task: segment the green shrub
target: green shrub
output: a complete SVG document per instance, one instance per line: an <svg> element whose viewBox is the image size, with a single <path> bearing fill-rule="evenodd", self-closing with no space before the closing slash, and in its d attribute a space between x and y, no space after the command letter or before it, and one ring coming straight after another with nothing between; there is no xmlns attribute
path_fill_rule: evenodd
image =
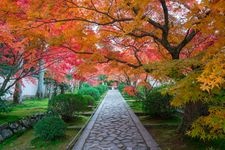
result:
<svg viewBox="0 0 225 150"><path fill-rule="evenodd" d="M5 101L0 99L0 113L10 112L9 111L9 107L6 103Z"/></svg>
<svg viewBox="0 0 225 150"><path fill-rule="evenodd" d="M124 87L125 89L126 84L124 83L119 83L118 88L118 89L122 94Z"/></svg>
<svg viewBox="0 0 225 150"><path fill-rule="evenodd" d="M99 85L95 87L99 92L101 95L103 94L107 91L108 87L105 85Z"/></svg>
<svg viewBox="0 0 225 150"><path fill-rule="evenodd" d="M86 101L88 105L94 106L95 102L94 98L92 96L88 95L83 95L84 100Z"/></svg>
<svg viewBox="0 0 225 150"><path fill-rule="evenodd" d="M59 95L54 97L49 101L49 105L48 106L49 110L62 116L63 120L66 121L72 120L74 113L77 112L83 111L88 108L86 107L88 106L87 101L85 101L82 95L76 94L61 94Z"/></svg>
<svg viewBox="0 0 225 150"><path fill-rule="evenodd" d="M99 100L100 96L100 94L98 90L93 87L86 87L84 88L85 87L81 88L78 92L79 94L84 95L88 95L92 96L95 100Z"/></svg>
<svg viewBox="0 0 225 150"><path fill-rule="evenodd" d="M161 92L162 89L166 87L161 86L163 87L158 87L153 89L149 92L147 94L146 100L144 100L144 111L153 117L156 117L167 118L171 117L175 110L170 104L171 96L167 94L163 95Z"/></svg>
<svg viewBox="0 0 225 150"><path fill-rule="evenodd" d="M81 88L87 88L92 86L87 83L82 83Z"/></svg>
<svg viewBox="0 0 225 150"><path fill-rule="evenodd" d="M37 123L34 127L35 134L40 138L43 140L53 140L59 137L60 137L64 136L66 128L66 125L63 120L58 117L54 117L50 116L52 117L46 117L39 121Z"/></svg>

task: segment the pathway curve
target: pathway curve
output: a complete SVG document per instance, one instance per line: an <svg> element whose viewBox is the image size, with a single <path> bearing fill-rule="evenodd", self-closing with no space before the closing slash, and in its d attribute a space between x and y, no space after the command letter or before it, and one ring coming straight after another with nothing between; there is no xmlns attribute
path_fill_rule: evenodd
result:
<svg viewBox="0 0 225 150"><path fill-rule="evenodd" d="M157 144L148 132L143 126L140 122L135 114L131 110L121 95L117 90L110 90L107 94L103 101L87 126L79 139L74 146L73 150L156 150L160 149Z"/></svg>

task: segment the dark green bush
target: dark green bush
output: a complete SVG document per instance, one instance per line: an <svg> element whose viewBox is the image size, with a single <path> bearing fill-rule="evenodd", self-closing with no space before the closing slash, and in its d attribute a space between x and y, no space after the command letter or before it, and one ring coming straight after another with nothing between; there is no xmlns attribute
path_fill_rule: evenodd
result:
<svg viewBox="0 0 225 150"><path fill-rule="evenodd" d="M48 106L49 110L62 116L63 120L66 121L72 120L73 116L75 112L80 112L86 110L88 105L87 101L85 101L82 95L78 94L61 94L59 95L54 97L49 101L49 105Z"/></svg>
<svg viewBox="0 0 225 150"><path fill-rule="evenodd" d="M95 87L99 92L101 95L103 94L107 91L108 87L105 85L99 85Z"/></svg>
<svg viewBox="0 0 225 150"><path fill-rule="evenodd" d="M125 89L126 84L124 83L119 83L118 88L118 89L122 94L124 87Z"/></svg>
<svg viewBox="0 0 225 150"><path fill-rule="evenodd" d="M43 140L53 140L59 137L60 137L64 136L66 128L66 125L63 120L58 117L54 117L52 116L50 117L46 117L39 121L37 123L34 127L35 134L40 138Z"/></svg>
<svg viewBox="0 0 225 150"><path fill-rule="evenodd" d="M172 97L170 95L166 94L165 95L161 93L161 90L166 87L161 87L153 88L149 93L148 91L147 95L146 100L143 101L144 107L144 111L149 114L149 115L153 117L170 118L173 114L175 111L175 109L170 105L170 101Z"/></svg>
<svg viewBox="0 0 225 150"><path fill-rule="evenodd" d="M82 83L81 88L86 88L91 87L88 83Z"/></svg>
<svg viewBox="0 0 225 150"><path fill-rule="evenodd" d="M95 100L92 96L88 95L83 95L84 101L86 101L88 105L94 106L95 102Z"/></svg>
<svg viewBox="0 0 225 150"><path fill-rule="evenodd" d="M5 101L0 99L0 113L10 112L9 111L9 107L6 103Z"/></svg>
<svg viewBox="0 0 225 150"><path fill-rule="evenodd" d="M95 100L99 100L100 96L100 94L98 90L93 87L85 87L81 88L78 92L79 94L84 95L88 95L92 96Z"/></svg>

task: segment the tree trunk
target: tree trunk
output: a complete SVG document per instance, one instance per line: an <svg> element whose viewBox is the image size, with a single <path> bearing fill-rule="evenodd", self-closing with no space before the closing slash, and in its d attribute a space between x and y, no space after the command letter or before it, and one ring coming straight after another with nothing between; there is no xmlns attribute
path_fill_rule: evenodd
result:
<svg viewBox="0 0 225 150"><path fill-rule="evenodd" d="M56 81L54 81L53 94L53 96L56 96L57 94L58 89L58 85Z"/></svg>
<svg viewBox="0 0 225 150"><path fill-rule="evenodd" d="M185 135L187 131L191 129L192 124L195 120L201 116L204 116L208 115L208 108L206 104L204 104L200 101L196 102L191 102L187 103L184 110L183 119L181 125L179 127L179 132L183 134L184 135Z"/></svg>
<svg viewBox="0 0 225 150"><path fill-rule="evenodd" d="M191 101L185 105L184 112L181 124L180 123L179 129L178 129L181 134L185 135L187 131L191 129L192 125L192 124L195 120L201 116L205 116L208 115L208 106L200 101L194 102ZM176 49L178 50L173 50L171 54L173 60L178 60L179 58L180 53L181 49L180 50Z"/></svg>
<svg viewBox="0 0 225 150"><path fill-rule="evenodd" d="M22 102L22 88L21 81L17 81L15 85L15 88L13 96L13 103L18 104Z"/></svg>
<svg viewBox="0 0 225 150"><path fill-rule="evenodd" d="M63 84L61 84L59 85L60 89L60 94L65 94L65 88Z"/></svg>
<svg viewBox="0 0 225 150"><path fill-rule="evenodd" d="M44 76L45 72L44 67L44 60L42 59L41 58L39 62L39 66L38 81L38 86L36 96L39 98L44 98L45 91L44 84Z"/></svg>

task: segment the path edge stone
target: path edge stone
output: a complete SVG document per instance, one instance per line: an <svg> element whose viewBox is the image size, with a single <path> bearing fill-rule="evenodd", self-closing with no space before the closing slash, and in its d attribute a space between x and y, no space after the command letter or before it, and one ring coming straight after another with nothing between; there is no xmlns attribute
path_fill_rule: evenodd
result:
<svg viewBox="0 0 225 150"><path fill-rule="evenodd" d="M138 117L137 117L133 111L127 103L119 91L121 97L122 97L124 104L126 107L133 121L141 134L146 143L148 147L150 147L151 150L161 150L158 144L157 143L149 133L140 121Z"/></svg>

